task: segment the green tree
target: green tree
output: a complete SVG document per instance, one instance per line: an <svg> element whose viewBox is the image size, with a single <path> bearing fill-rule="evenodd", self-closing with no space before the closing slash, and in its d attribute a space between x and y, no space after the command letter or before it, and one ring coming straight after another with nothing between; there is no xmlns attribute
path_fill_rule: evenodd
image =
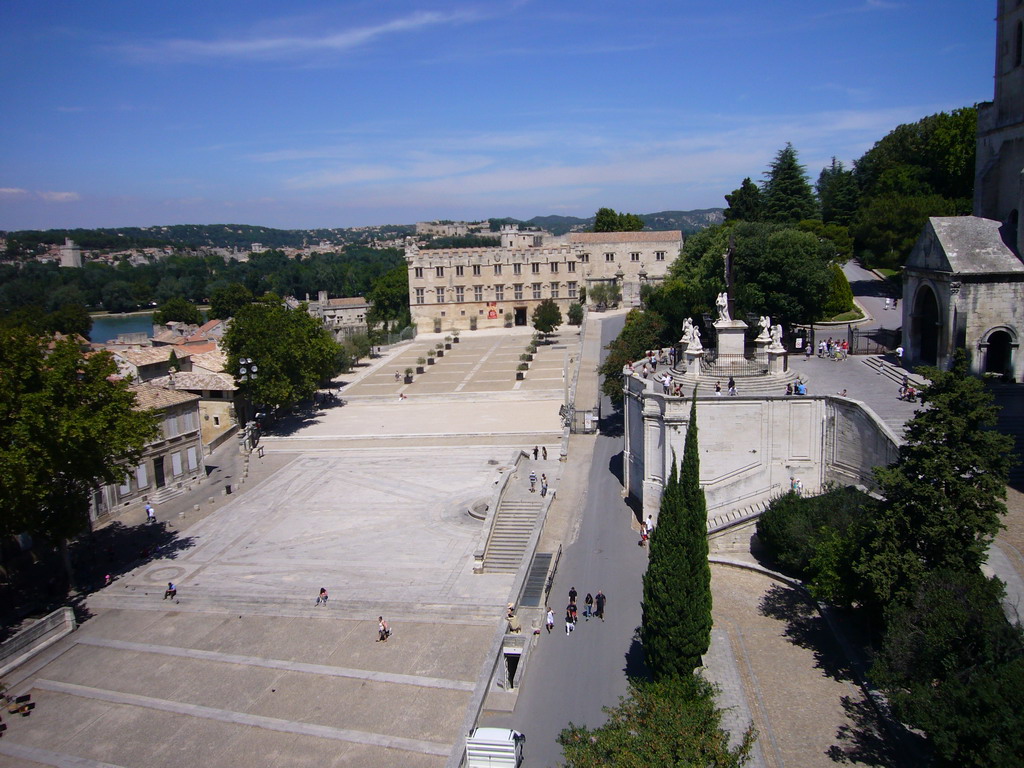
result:
<svg viewBox="0 0 1024 768"><path fill-rule="evenodd" d="M211 306L209 314L211 318L226 319L233 317L241 308L253 302L254 298L252 293L244 284L233 282L215 289L211 294L210 299Z"/></svg>
<svg viewBox="0 0 1024 768"><path fill-rule="evenodd" d="M88 339L93 324L93 320L85 306L78 304L65 304L46 315L44 322L46 329L51 332L57 332L68 335L77 334Z"/></svg>
<svg viewBox="0 0 1024 768"><path fill-rule="evenodd" d="M409 293L408 270L407 265L403 264L389 271L374 281L371 289L367 295L367 299L372 305L370 312L369 321L375 323L392 324L396 326L404 326L410 323L409 308Z"/></svg>
<svg viewBox="0 0 1024 768"><path fill-rule="evenodd" d="M563 320L561 312L557 304L551 299L544 299L541 303L536 306L531 317L533 327L542 334L550 334L562 324Z"/></svg>
<svg viewBox="0 0 1024 768"><path fill-rule="evenodd" d="M133 291L131 284L123 280L116 280L106 284L102 290L102 302L105 309L110 312L116 313L127 312L135 309L138 304Z"/></svg>
<svg viewBox="0 0 1024 768"><path fill-rule="evenodd" d="M877 607L909 600L929 572L944 570L971 572L979 570L991 541L1002 526L1000 518L1005 512L1006 484L1013 457L1013 439L994 430L998 408L980 380L969 375L966 353L961 349L955 353L951 370L945 371L930 367L921 370L932 383L921 392L922 407L908 424L896 464L874 471L885 500L872 522L868 544L855 568L871 589L868 599Z"/></svg>
<svg viewBox="0 0 1024 768"><path fill-rule="evenodd" d="M594 729L571 724L558 736L567 768L590 768L594 766L609 766L613 768L647 768L651 766L697 766L712 768L738 768L746 763L757 737L753 727L748 728L735 748L729 747L729 735L722 727L722 712L715 704L715 688L701 676L688 675L657 682L630 681L628 694L613 708L603 708L608 717L606 724Z"/></svg>
<svg viewBox="0 0 1024 768"><path fill-rule="evenodd" d="M223 345L228 354L228 370L238 371L240 358L252 359L259 369L256 379L238 383L243 392L253 403L276 408L291 406L312 395L321 381L334 374L339 360L338 346L319 320L309 315L304 304L295 309L288 309L274 294L268 294L258 301L240 308L223 339Z"/></svg>
<svg viewBox="0 0 1024 768"><path fill-rule="evenodd" d="M175 297L164 302L153 316L154 323L162 325L172 322L180 322L195 325L202 325L204 321L201 311L192 303L182 297Z"/></svg>
<svg viewBox="0 0 1024 768"><path fill-rule="evenodd" d="M86 355L74 340L54 341L19 328L0 328L0 505L4 510L0 529L7 535L28 531L61 548L70 585L74 585L67 543L89 527L89 507L92 494L100 485L122 483L140 459L145 444L157 435L153 414L136 409L135 396L126 382L116 379L117 365L107 352Z"/></svg>
<svg viewBox="0 0 1024 768"><path fill-rule="evenodd" d="M818 206L804 168L798 161L797 153L790 142L779 151L766 172L763 185L764 217L765 221L787 224L796 224L802 220L818 218Z"/></svg>
<svg viewBox="0 0 1024 768"><path fill-rule="evenodd" d="M816 185L816 189L821 210L822 221L826 224L834 223L843 226L848 226L853 220L858 208L859 198L859 190L853 172L845 168L842 162L833 157L830 167L822 169Z"/></svg>
<svg viewBox="0 0 1024 768"><path fill-rule="evenodd" d="M568 324L577 326L582 325L584 313L583 306L578 302L572 302L569 307L567 312L568 320Z"/></svg>
<svg viewBox="0 0 1024 768"><path fill-rule="evenodd" d="M851 311L854 307L852 289L841 267L834 263L829 266L831 278L822 312L822 318L831 318L842 313Z"/></svg>
<svg viewBox="0 0 1024 768"><path fill-rule="evenodd" d="M730 194L724 196L728 206L724 212L725 221L758 221L762 220L764 203L759 187L748 177L743 179L741 186Z"/></svg>
<svg viewBox="0 0 1024 768"><path fill-rule="evenodd" d="M623 329L617 337L607 346L608 354L598 371L603 377L602 392L616 402L622 402L622 371L626 364L638 360L649 350L655 348L664 327L664 322L656 312L633 309L627 314Z"/></svg>
<svg viewBox="0 0 1024 768"><path fill-rule="evenodd" d="M911 602L892 609L881 651L872 669L872 680L884 690L897 718L927 734L935 752L937 766L958 767L1019 766L1024 752L1024 636L1019 625L1010 625L1002 609L1003 586L997 579L987 579L979 571L963 572L941 570L930 573L917 588Z"/></svg>
<svg viewBox="0 0 1024 768"><path fill-rule="evenodd" d="M640 231L645 227L642 218L636 214L626 213L618 213L612 208L600 208L595 216L594 232Z"/></svg>
<svg viewBox="0 0 1024 768"><path fill-rule="evenodd" d="M688 676L699 664L710 643L712 605L706 524L707 518L704 492L699 483L699 452L696 416L696 396L692 400L681 471L677 469L674 454L670 474L665 486L656 529L650 539L650 561L643 580L643 617L641 635L647 666L655 680Z"/></svg>
<svg viewBox="0 0 1024 768"><path fill-rule="evenodd" d="M938 195L912 195L888 194L870 199L860 209L850 229L856 244L866 263L871 266L895 268L903 263L915 244L928 218L932 216L951 216L959 214L956 202Z"/></svg>

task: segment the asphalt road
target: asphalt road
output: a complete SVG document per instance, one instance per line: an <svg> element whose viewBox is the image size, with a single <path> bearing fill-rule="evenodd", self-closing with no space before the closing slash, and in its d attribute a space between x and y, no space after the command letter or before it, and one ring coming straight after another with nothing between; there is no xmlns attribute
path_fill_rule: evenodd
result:
<svg viewBox="0 0 1024 768"><path fill-rule="evenodd" d="M640 664L639 646L633 643L634 632L641 622L641 579L647 563L647 549L637 546L639 535L630 529L632 512L621 497L621 427L608 418L611 434L598 435L589 476L587 498L577 534L564 549L549 599L557 620L553 633L543 633L525 672L515 710L508 719L510 725L527 735L524 766L531 768L561 764L562 752L556 741L558 733L571 722L596 728L606 720L602 707L615 704L627 689L627 671L636 672ZM606 621L582 619L583 596L600 590L607 596ZM569 589L575 586L579 594L580 617L574 632L566 637L564 619ZM625 317L603 323L602 347L618 334ZM614 413L606 399L602 404L602 415Z"/></svg>

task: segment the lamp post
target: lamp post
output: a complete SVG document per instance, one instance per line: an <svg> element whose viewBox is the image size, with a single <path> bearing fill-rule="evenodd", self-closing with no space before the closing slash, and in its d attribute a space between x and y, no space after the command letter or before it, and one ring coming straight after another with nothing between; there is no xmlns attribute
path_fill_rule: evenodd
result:
<svg viewBox="0 0 1024 768"><path fill-rule="evenodd" d="M258 367L251 358L244 357L239 359L238 380L244 385L243 394L243 405L245 405L245 398L248 396L249 402L245 409L244 417L248 417L252 406L251 398L248 391L248 384L256 379L258 375ZM243 444L248 450L252 450L255 442L253 436L255 425L254 419L249 418L241 418Z"/></svg>

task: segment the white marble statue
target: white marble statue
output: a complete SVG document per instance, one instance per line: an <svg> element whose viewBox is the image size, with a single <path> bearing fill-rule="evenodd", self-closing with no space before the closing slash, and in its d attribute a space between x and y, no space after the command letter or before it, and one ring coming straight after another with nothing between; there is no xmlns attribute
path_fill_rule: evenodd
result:
<svg viewBox="0 0 1024 768"><path fill-rule="evenodd" d="M770 339L771 327L771 321L770 316L765 315L760 317L759 322L760 332L757 340L767 341Z"/></svg>
<svg viewBox="0 0 1024 768"><path fill-rule="evenodd" d="M716 305L719 315L719 322L727 322L731 320L729 309L729 301L727 292L722 292L717 296Z"/></svg>
<svg viewBox="0 0 1024 768"><path fill-rule="evenodd" d="M694 325L691 318L686 318L682 327L682 336L679 343L686 344L692 343L693 338Z"/></svg>
<svg viewBox="0 0 1024 768"><path fill-rule="evenodd" d="M700 338L701 334L699 329L700 328L693 324L691 340L687 350L689 352L702 351L702 344Z"/></svg>
<svg viewBox="0 0 1024 768"><path fill-rule="evenodd" d="M783 330L781 324L778 324L771 328L771 334L772 346L777 348L782 346L782 342Z"/></svg>

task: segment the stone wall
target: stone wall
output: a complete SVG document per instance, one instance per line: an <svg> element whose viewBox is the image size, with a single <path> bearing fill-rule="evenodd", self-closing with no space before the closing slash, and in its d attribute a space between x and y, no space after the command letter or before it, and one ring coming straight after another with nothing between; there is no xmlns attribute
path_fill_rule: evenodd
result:
<svg viewBox="0 0 1024 768"><path fill-rule="evenodd" d="M734 509L741 509L788 490L793 479L798 479L806 491L815 492L828 482L873 487L872 466L890 464L897 456L899 440L868 407L854 400L830 396L795 397L714 397L697 400L702 484L706 494L709 517ZM673 455L681 462L690 410L690 399L663 395L646 386L648 382L629 377L625 413L624 484L626 492L641 502L644 516L658 514L664 481L670 470Z"/></svg>

